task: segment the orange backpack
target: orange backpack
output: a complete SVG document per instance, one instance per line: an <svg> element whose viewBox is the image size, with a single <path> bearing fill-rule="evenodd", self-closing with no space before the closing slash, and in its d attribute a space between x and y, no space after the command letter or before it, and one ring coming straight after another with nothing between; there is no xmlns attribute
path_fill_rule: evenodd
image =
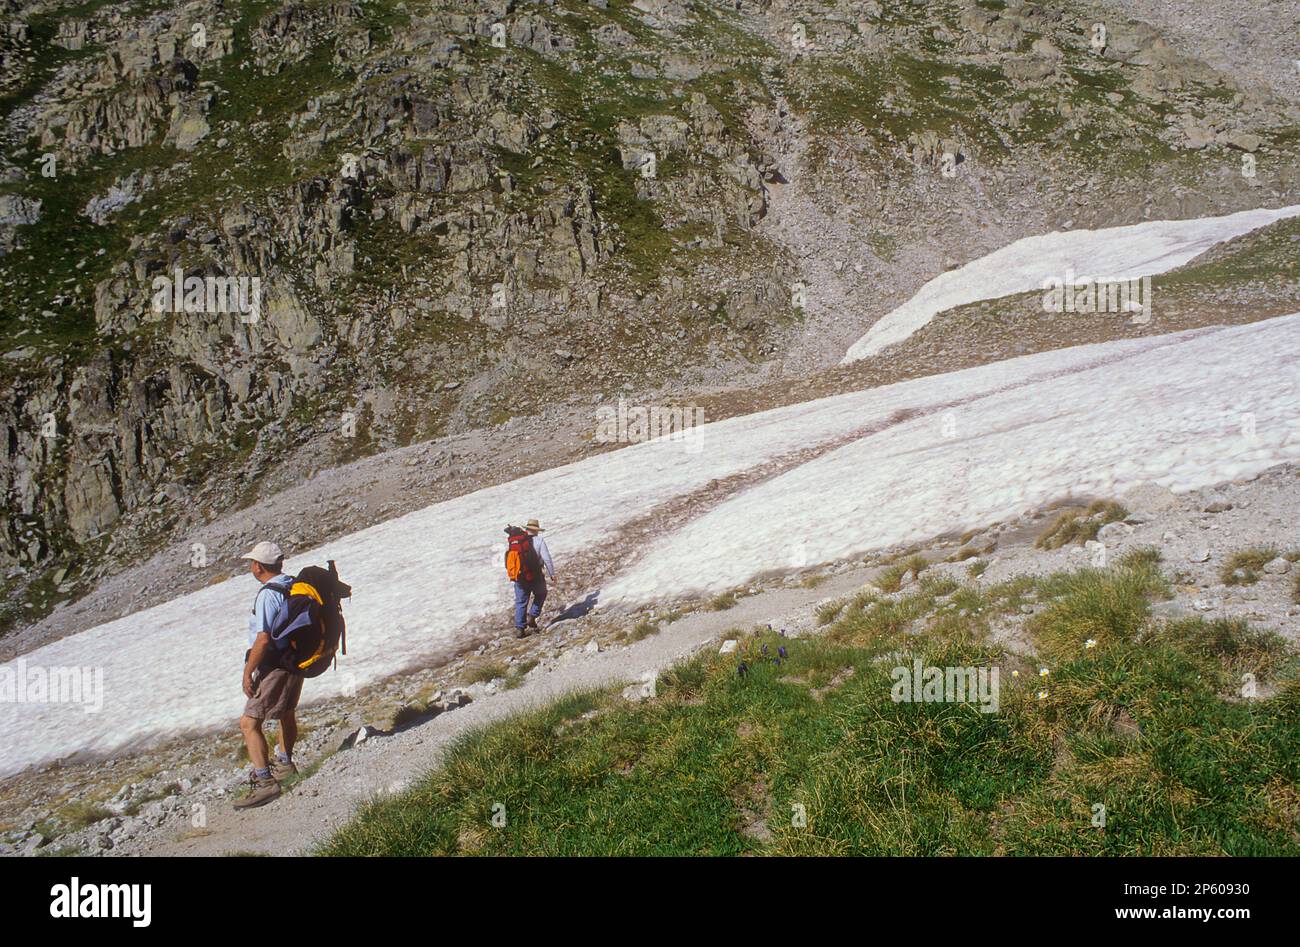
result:
<svg viewBox="0 0 1300 947"><path fill-rule="evenodd" d="M538 574L538 556L532 545L531 537L527 532L515 527L508 527L509 543L505 558L505 566L508 577L513 582L518 581L533 582Z"/></svg>

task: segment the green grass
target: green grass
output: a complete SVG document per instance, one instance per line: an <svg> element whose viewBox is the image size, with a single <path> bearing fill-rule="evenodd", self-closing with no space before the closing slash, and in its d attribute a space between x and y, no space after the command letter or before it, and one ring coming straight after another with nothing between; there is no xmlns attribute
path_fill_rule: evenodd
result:
<svg viewBox="0 0 1300 947"><path fill-rule="evenodd" d="M738 602L742 594L741 590L730 590L725 592L720 593L706 603L706 608L711 611L720 611L727 610L735 606Z"/></svg>
<svg viewBox="0 0 1300 947"><path fill-rule="evenodd" d="M901 587L903 577L910 571L916 578L928 567L929 563L925 557L920 555L914 555L902 561L892 564L874 580L880 590L888 593L897 592Z"/></svg>
<svg viewBox="0 0 1300 947"><path fill-rule="evenodd" d="M1252 585L1260 579L1260 572L1265 564L1279 556L1278 550L1273 547L1254 547L1236 552L1228 557L1221 569L1220 578L1225 585Z"/></svg>
<svg viewBox="0 0 1300 947"><path fill-rule="evenodd" d="M1059 514L1048 529L1036 540L1036 547L1047 549L1056 549L1071 543L1081 543L1094 539L1102 526L1125 518L1128 512L1121 504L1110 500L1099 500L1092 502L1084 513L1068 510Z"/></svg>
<svg viewBox="0 0 1300 947"><path fill-rule="evenodd" d="M835 600L818 605L815 611L815 616L816 622L819 627L832 623L844 609L845 603L839 600Z"/></svg>
<svg viewBox="0 0 1300 947"><path fill-rule="evenodd" d="M512 690L522 685L527 674L540 663L535 659L526 659L511 665L503 686L507 690Z"/></svg>
<svg viewBox="0 0 1300 947"><path fill-rule="evenodd" d="M741 637L736 655L701 654L661 675L655 699L631 705L612 692L586 692L468 734L452 747L444 762L403 795L369 803L318 852L329 855L733 855L748 854L915 855L996 854L1121 855L1149 854L1300 855L1297 741L1300 737L1300 695L1293 648L1278 637L1237 622L1151 623L1144 602L1163 585L1149 557L1133 556L1111 568L1019 580L984 590L930 577L895 602L869 591L848 602L824 635L801 641L764 633ZM896 703L890 696L895 666L910 667L913 657L936 667L1000 667L1000 712L983 714L971 703ZM1045 683L1032 660L1003 652L987 638L988 618L1014 612L1030 594L1051 605L1033 619L1038 640L1072 646L1050 656ZM1245 672L1276 684L1276 696L1247 702L1235 696ZM1106 807L1105 828L1092 824L1096 804ZM1072 647L1081 633L1097 638L1095 647Z"/></svg>
<svg viewBox="0 0 1300 947"><path fill-rule="evenodd" d="M639 622L631 629L626 633L625 638L630 642L637 642L656 634L661 630L660 624L655 621L644 620Z"/></svg>
<svg viewBox="0 0 1300 947"><path fill-rule="evenodd" d="M61 820L69 829L73 831L85 828L105 819L111 818L114 814L111 810L100 804L81 800L77 800L58 810L58 815Z"/></svg>
<svg viewBox="0 0 1300 947"><path fill-rule="evenodd" d="M1231 691L1247 673L1260 682L1271 682L1294 673L1294 654L1283 639L1274 633L1251 628L1246 620L1240 618L1207 620L1199 616L1173 621L1153 627L1144 633L1142 641L1149 644L1170 644L1187 653L1218 665L1223 677L1220 685Z"/></svg>
<svg viewBox="0 0 1300 947"><path fill-rule="evenodd" d="M487 661L469 665L461 675L462 682L467 685L478 683L486 683L498 679L505 678L510 671L504 662L498 661Z"/></svg>
<svg viewBox="0 0 1300 947"><path fill-rule="evenodd" d="M1147 555L1129 556L1115 569L1103 570L1086 569L1053 577L1041 583L1042 594L1048 601L1047 607L1031 619L1028 626L1039 646L1041 654L1052 659L1067 660L1083 652L1089 641L1105 644L1119 642L1132 643L1146 625L1150 599L1169 596L1168 584Z"/></svg>

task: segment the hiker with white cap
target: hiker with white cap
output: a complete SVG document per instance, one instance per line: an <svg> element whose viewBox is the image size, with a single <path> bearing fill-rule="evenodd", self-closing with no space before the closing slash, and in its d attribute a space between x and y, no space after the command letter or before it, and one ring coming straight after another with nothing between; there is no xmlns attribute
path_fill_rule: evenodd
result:
<svg viewBox="0 0 1300 947"><path fill-rule="evenodd" d="M516 637L523 637L531 630L538 630L537 618L540 614L547 595L545 574L555 581L554 566L547 545L539 534L543 531L535 517L527 522L524 528L509 526L505 530L510 537L506 557L506 570L509 579L513 582L515 596L514 624Z"/></svg>
<svg viewBox="0 0 1300 947"><path fill-rule="evenodd" d="M243 691L248 699L239 723L253 769L250 793L233 805L238 810L267 804L281 794L279 781L297 772L292 760L292 753L297 734L296 711L304 679L278 666L270 632L284 608L295 577L282 573L284 554L276 543L262 540L240 558L250 561L250 573L262 584L255 597L248 625L248 650L244 656ZM279 745L273 760L262 729L263 720L279 720Z"/></svg>

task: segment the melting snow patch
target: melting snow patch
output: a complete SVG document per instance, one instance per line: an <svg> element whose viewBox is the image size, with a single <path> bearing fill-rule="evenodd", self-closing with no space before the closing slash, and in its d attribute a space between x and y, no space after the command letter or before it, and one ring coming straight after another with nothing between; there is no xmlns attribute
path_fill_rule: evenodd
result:
<svg viewBox="0 0 1300 947"><path fill-rule="evenodd" d="M1096 279L1125 280L1160 274L1186 263L1216 244L1300 213L1300 204L1276 210L1260 209L1219 217L1150 222L1098 230L1074 230L1024 238L950 272L943 273L926 283L908 302L888 313L846 352L842 365L876 354L888 346L903 341L942 311L977 301L1045 288L1045 280L1065 278L1067 271Z"/></svg>
<svg viewBox="0 0 1300 947"><path fill-rule="evenodd" d="M814 564L1014 517L1062 496L1115 496L1139 483L1152 482L1180 492L1251 475L1300 455L1300 313L1248 325L1061 350L917 381L929 385L934 408L857 439L727 501L649 547L639 562L605 589L606 604L662 599L666 590L705 594L732 587L761 572L792 569L796 549L801 562ZM1005 384L970 395L969 373L996 368L1005 373ZM909 382L842 398L886 397ZM962 403L944 408L941 403L958 396Z"/></svg>

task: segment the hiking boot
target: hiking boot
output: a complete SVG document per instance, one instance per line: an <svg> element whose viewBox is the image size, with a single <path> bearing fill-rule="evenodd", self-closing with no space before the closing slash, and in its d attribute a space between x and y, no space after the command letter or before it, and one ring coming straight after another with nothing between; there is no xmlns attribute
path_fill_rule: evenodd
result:
<svg viewBox="0 0 1300 947"><path fill-rule="evenodd" d="M259 777L254 773L250 778L250 786L248 794L233 803L233 808L240 810L254 808L268 803L279 797L281 793L281 788L278 781L273 776L267 777Z"/></svg>
<svg viewBox="0 0 1300 947"><path fill-rule="evenodd" d="M527 628L535 631L539 629L539 628L536 616L529 616L527 619Z"/></svg>
<svg viewBox="0 0 1300 947"><path fill-rule="evenodd" d="M514 636L517 638L524 638L527 634L527 628L525 627L516 626L514 630Z"/></svg>
<svg viewBox="0 0 1300 947"><path fill-rule="evenodd" d="M291 760L282 762L278 757L272 760L269 765L271 772L272 778L278 781L282 781L291 776L299 774L296 766Z"/></svg>

